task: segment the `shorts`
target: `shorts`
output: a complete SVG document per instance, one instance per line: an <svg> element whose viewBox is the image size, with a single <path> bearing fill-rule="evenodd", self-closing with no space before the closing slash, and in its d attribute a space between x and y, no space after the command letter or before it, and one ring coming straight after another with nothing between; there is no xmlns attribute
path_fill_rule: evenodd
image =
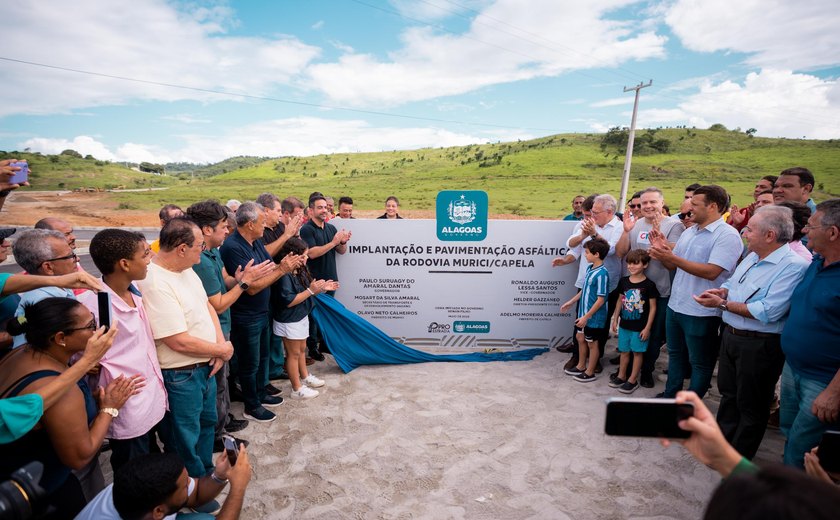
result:
<svg viewBox="0 0 840 520"><path fill-rule="evenodd" d="M622 352L645 353L648 347L649 340L641 340L639 331L631 331L619 327L618 342L618 351Z"/></svg>
<svg viewBox="0 0 840 520"><path fill-rule="evenodd" d="M593 342L600 341L605 338L608 332L607 328L596 328L585 326L582 330L575 326L575 333L583 332L585 341L589 342Z"/></svg>
<svg viewBox="0 0 840 520"><path fill-rule="evenodd" d="M273 320L273 334L291 340L306 340L309 335L309 319L307 315L300 321L289 323L280 322Z"/></svg>

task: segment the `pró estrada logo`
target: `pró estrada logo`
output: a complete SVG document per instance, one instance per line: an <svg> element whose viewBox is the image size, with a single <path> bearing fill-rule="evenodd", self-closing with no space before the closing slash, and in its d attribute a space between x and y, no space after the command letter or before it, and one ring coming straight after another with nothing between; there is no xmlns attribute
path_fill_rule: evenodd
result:
<svg viewBox="0 0 840 520"><path fill-rule="evenodd" d="M455 321L453 324L453 332L458 333L474 334L477 333L490 333L490 322L484 321Z"/></svg>
<svg viewBox="0 0 840 520"><path fill-rule="evenodd" d="M442 241L480 241L485 239L487 234L487 223L488 197L486 192L474 190L463 191L447 190L438 193L436 203L437 237Z"/></svg>
<svg viewBox="0 0 840 520"><path fill-rule="evenodd" d="M428 333L449 333L451 326L448 324L439 323L435 322L431 322L428 326Z"/></svg>

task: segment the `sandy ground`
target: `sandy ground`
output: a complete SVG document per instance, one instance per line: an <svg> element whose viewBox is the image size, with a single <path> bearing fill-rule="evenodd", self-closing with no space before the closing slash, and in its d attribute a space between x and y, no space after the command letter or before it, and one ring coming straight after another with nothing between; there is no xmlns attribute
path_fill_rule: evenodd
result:
<svg viewBox="0 0 840 520"><path fill-rule="evenodd" d="M622 395L607 386L606 374L593 383L579 384L561 372L568 355L552 352L528 362L448 363L362 367L344 375L330 357L313 367L313 372L328 381L319 398L303 401L288 400L276 410L280 419L270 424L253 424L236 435L251 441L250 451L255 474L249 486L242 519L318 518L323 519L686 519L701 518L705 505L721 478L678 446L663 448L657 440L608 437L603 434L605 399ZM779 431L769 430L756 461L779 461L783 442ZM664 385L659 381L655 389L639 389L633 396L654 396ZM289 395L289 383L282 380L283 395ZM241 417L241 403L234 403L234 413ZM714 396L706 401L716 410Z"/></svg>
<svg viewBox="0 0 840 520"><path fill-rule="evenodd" d="M235 435L248 439L255 474L248 489L242 517L248 519L318 518L323 519L689 519L702 517L703 507L720 480L717 474L691 458L679 445L664 449L656 440L606 437L603 433L605 399L622 394L608 387L606 374L594 383L579 384L561 372L568 355L550 352L528 362L450 363L361 367L345 376L330 358L314 366L312 371L328 381L320 397L306 401L288 401L278 410L279 420L269 424L253 424ZM106 194L23 192L12 195L0 215L0 224L32 225L44 215L63 215L77 226L158 226L157 215L145 212L117 210ZM756 461L778 462L784 441L778 431L769 430ZM651 397L663 389L659 381L654 389L639 389L633 396ZM409 218L433 218L432 212L405 212ZM101 458L108 482L110 469L107 452ZM381 211L364 211L358 216L375 218ZM241 417L241 403L234 403L234 413ZM284 395L290 395L289 383L282 381ZM718 404L713 396L706 401L715 410Z"/></svg>

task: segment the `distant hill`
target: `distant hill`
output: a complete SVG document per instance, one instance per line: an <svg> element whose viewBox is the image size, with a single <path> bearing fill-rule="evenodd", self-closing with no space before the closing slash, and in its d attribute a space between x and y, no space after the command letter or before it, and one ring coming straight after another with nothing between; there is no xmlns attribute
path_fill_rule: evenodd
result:
<svg viewBox="0 0 840 520"><path fill-rule="evenodd" d="M59 182L71 189L77 169L86 170L85 182L93 186L115 183L120 175L120 184L169 185L166 191L112 194L116 200L152 210L167 202L185 205L206 198L248 200L267 190L283 198L292 194L304 200L314 190L335 197L351 195L359 209L381 209L387 196L396 195L408 209L433 209L436 192L442 189L479 189L489 192L492 213L551 218L568 213L573 195L607 192L619 195L626 139L619 128L605 134L560 134L532 140L405 151L354 153L278 158L236 157L192 171L194 175L151 176L97 161L60 157L57 164L43 155L32 166L37 167L39 188L55 189ZM683 187L694 182L722 184L731 194L736 204L749 203L755 181L764 175L775 174L790 166L806 166L814 172L817 182L814 196L817 201L840 196L840 140L807 140L762 138L716 125L710 130L683 128L638 130L631 172L630 192L652 185L660 187L675 210L682 198Z"/></svg>
<svg viewBox="0 0 840 520"><path fill-rule="evenodd" d="M217 163L211 164L175 163L167 163L165 167L167 174L172 175L202 177L209 177L239 170L249 167L257 165L270 159L270 157L238 156L229 158Z"/></svg>

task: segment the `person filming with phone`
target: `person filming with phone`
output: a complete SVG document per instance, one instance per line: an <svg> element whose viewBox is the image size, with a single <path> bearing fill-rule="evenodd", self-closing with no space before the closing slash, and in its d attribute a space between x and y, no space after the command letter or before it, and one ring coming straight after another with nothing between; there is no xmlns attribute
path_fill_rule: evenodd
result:
<svg viewBox="0 0 840 520"><path fill-rule="evenodd" d="M245 492L251 477L251 467L245 445L240 445L234 463L229 458L228 452L224 452L217 458L213 473L197 479L189 476L180 458L175 453L147 454L131 460L115 473L114 482L101 492L76 516L76 520L115 520L158 519L173 520L177 518L214 518L202 513L177 514L182 508L190 508L214 500L229 483L227 498L216 516L218 520L234 520L239 518L244 499Z"/></svg>

